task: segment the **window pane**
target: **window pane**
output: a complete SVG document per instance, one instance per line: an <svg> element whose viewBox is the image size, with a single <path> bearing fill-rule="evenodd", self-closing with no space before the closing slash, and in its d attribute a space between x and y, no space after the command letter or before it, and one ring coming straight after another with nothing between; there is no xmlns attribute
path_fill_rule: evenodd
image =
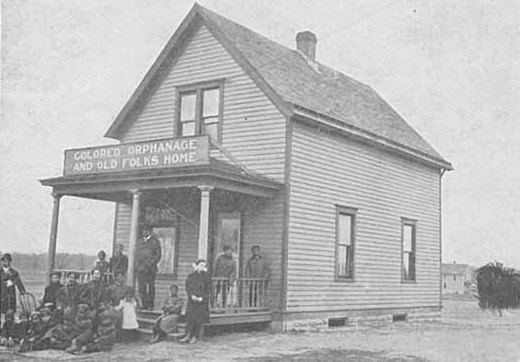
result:
<svg viewBox="0 0 520 362"><path fill-rule="evenodd" d="M350 246L347 246L347 254L346 258L347 266L346 268L347 276L350 276L349 277L353 275L353 258L354 250L352 245L348 245Z"/></svg>
<svg viewBox="0 0 520 362"><path fill-rule="evenodd" d="M340 244L344 244L351 245L351 233L352 215L340 214L339 217L338 233L339 241Z"/></svg>
<svg viewBox="0 0 520 362"><path fill-rule="evenodd" d="M211 123L209 124L204 124L203 127L203 134L209 134L211 139L214 141L218 141L218 123Z"/></svg>
<svg viewBox="0 0 520 362"><path fill-rule="evenodd" d="M347 257L347 250L346 246L342 245L341 244L338 248L338 274L344 277L347 273L347 267L346 263Z"/></svg>
<svg viewBox="0 0 520 362"><path fill-rule="evenodd" d="M410 255L408 252L404 252L403 255L403 270L405 280L410 278Z"/></svg>
<svg viewBox="0 0 520 362"><path fill-rule="evenodd" d="M403 228L403 251L405 251L409 252L413 250L412 248L413 230L413 226L411 225L404 225Z"/></svg>
<svg viewBox="0 0 520 362"><path fill-rule="evenodd" d="M217 87L217 89L205 90L203 93L203 117L212 116L219 116L219 105L220 91Z"/></svg>
<svg viewBox="0 0 520 362"><path fill-rule="evenodd" d="M195 135L195 122L193 121L189 122L182 122L181 125L181 136L191 136Z"/></svg>
<svg viewBox="0 0 520 362"><path fill-rule="evenodd" d="M195 120L196 108L196 96L195 92L190 94L182 94L181 97L181 101L180 105L181 109L181 115L180 117L181 121L186 120Z"/></svg>

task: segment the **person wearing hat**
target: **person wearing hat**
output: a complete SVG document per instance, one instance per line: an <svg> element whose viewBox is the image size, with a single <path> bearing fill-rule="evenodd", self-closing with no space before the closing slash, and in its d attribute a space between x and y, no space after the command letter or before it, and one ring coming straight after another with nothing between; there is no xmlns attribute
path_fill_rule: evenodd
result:
<svg viewBox="0 0 520 362"><path fill-rule="evenodd" d="M3 265L0 271L0 312L4 314L11 309L16 313L16 293L15 286L21 295L25 295L26 291L19 274L15 269L11 267L12 257L10 253L5 253L0 259Z"/></svg>
<svg viewBox="0 0 520 362"><path fill-rule="evenodd" d="M206 260L200 259L193 264L194 270L186 279L186 290L188 298L188 303L186 311L187 324L186 327L186 335L178 342L194 344L197 340L197 337L202 330L203 324L209 322L209 300L211 285L211 281L207 273Z"/></svg>
<svg viewBox="0 0 520 362"><path fill-rule="evenodd" d="M153 234L152 227L148 225L144 225L142 229L142 238L137 246L136 257L136 273L138 284L138 290L140 298L143 304L143 309L153 309L155 297L155 283L156 275L158 270L157 265L162 257L162 251L160 242Z"/></svg>
<svg viewBox="0 0 520 362"><path fill-rule="evenodd" d="M53 272L50 274L51 280L49 285L44 288L44 295L42 301L42 307L50 308L53 311L56 307L56 302L57 294L61 287L63 286L60 281L61 277L61 272Z"/></svg>

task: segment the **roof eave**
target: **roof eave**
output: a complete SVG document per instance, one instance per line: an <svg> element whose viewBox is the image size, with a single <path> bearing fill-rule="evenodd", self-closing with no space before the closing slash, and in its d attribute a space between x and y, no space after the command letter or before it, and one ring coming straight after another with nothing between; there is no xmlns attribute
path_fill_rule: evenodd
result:
<svg viewBox="0 0 520 362"><path fill-rule="evenodd" d="M422 152L396 142L349 125L343 122L312 111L298 105L292 104L295 115L301 117L317 122L331 128L348 134L355 137L366 141L380 147L414 159L431 166L434 166L444 171L450 171L454 169L451 163L443 159L435 158Z"/></svg>

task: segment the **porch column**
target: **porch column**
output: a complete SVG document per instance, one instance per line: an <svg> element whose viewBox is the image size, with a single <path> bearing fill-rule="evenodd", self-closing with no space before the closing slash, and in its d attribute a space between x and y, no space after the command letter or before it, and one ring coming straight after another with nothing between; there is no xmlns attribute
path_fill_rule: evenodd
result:
<svg viewBox="0 0 520 362"><path fill-rule="evenodd" d="M130 229L129 250L128 257L129 261L128 270L127 282L132 288L135 284L135 265L137 241L139 237L139 220L141 191L137 190L129 190L133 195L132 204L132 208Z"/></svg>
<svg viewBox="0 0 520 362"><path fill-rule="evenodd" d="M200 217L199 228L198 251L198 258L203 259L207 261L208 238L209 220L210 193L213 187L209 186L199 186L201 193Z"/></svg>
<svg viewBox="0 0 520 362"><path fill-rule="evenodd" d="M52 193L53 201L53 209L51 223L50 235L48 248L47 261L47 274L46 278L50 284L50 273L54 268L55 264L55 260L57 239L58 223L59 217L59 211L61 195L55 194L57 193Z"/></svg>

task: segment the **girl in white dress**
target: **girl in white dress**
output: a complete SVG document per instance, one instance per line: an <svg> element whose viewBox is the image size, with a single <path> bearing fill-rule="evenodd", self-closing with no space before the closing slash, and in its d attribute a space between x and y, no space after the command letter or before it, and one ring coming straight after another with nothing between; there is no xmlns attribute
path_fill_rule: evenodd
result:
<svg viewBox="0 0 520 362"><path fill-rule="evenodd" d="M129 289L125 294L124 298L120 302L116 309L122 311L123 317L121 329L120 334L120 340L123 342L129 342L137 340L139 336L137 317L137 303L133 289Z"/></svg>

